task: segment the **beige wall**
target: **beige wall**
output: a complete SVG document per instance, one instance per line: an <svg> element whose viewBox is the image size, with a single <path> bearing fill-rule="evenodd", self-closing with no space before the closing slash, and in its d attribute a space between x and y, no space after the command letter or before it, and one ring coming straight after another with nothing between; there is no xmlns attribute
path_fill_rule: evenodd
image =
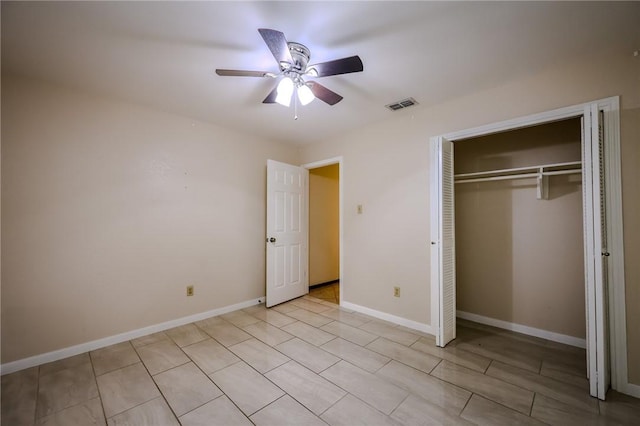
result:
<svg viewBox="0 0 640 426"><path fill-rule="evenodd" d="M482 89L457 99L431 107L420 106L397 112L389 112L389 120L371 124L361 129L317 145L306 146L301 153L305 163L343 155L342 175L344 212L342 289L344 300L423 323L430 323L429 191L428 146L429 137L616 95L621 95L621 129L623 212L624 216L629 365L629 378L632 383L640 384L640 363L631 361L640 359L640 319L640 267L635 259L640 251L640 188L639 134L640 130L640 61L627 49L617 47L609 51L594 50L586 56L563 59L551 67L496 87ZM402 296L394 299L392 292L393 284L402 286ZM364 204L364 215L356 215L356 204ZM426 103L428 99L417 100Z"/></svg>
<svg viewBox="0 0 640 426"><path fill-rule="evenodd" d="M332 165L309 170L309 285L324 283L339 279L339 164Z"/></svg>
<svg viewBox="0 0 640 426"><path fill-rule="evenodd" d="M621 148L622 166L624 242L625 258L626 301L628 360L629 379L632 383L640 385L640 326L640 265L639 259L640 249L640 110L640 105L636 104L634 108L623 109L621 116L621 138L623 142ZM640 71L637 72L636 88L640 87Z"/></svg>
<svg viewBox="0 0 640 426"><path fill-rule="evenodd" d="M549 200L537 200L536 178L460 184L455 186L457 310L585 339L585 307L581 175L549 176ZM457 142L455 144L455 173L463 173L573 161L581 161L581 126L579 118Z"/></svg>
<svg viewBox="0 0 640 426"><path fill-rule="evenodd" d="M4 363L264 296L266 158L297 164L297 148L257 139L192 120L24 80L2 77L2 363ZM185 286L195 284L195 296L186 298Z"/></svg>

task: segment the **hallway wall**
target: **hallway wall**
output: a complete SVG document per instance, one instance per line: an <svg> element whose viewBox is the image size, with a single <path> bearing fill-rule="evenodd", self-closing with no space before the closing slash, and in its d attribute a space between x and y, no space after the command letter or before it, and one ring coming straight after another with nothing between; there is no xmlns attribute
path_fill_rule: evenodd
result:
<svg viewBox="0 0 640 426"><path fill-rule="evenodd" d="M340 275L339 230L339 164L335 164L309 170L309 285L324 283L339 279Z"/></svg>

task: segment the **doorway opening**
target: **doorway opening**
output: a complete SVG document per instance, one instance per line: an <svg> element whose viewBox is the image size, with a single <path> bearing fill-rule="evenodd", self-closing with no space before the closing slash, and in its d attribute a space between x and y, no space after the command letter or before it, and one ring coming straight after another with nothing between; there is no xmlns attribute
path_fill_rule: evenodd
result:
<svg viewBox="0 0 640 426"><path fill-rule="evenodd" d="M583 208L581 162L581 120L577 117L539 125L456 141L454 149L456 280L457 317L499 327L582 348L586 348L584 249L583 238Z"/></svg>
<svg viewBox="0 0 640 426"><path fill-rule="evenodd" d="M309 255L309 295L339 305L341 301L343 284L341 280L342 262L341 255L342 251L341 200L342 187L341 162L340 157L308 164L302 166L309 170L309 235L308 239Z"/></svg>

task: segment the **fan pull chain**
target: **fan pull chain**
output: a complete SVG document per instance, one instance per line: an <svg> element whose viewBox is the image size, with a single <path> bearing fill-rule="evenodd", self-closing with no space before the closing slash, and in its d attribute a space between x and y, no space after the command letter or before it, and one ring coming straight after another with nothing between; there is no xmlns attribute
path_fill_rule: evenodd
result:
<svg viewBox="0 0 640 426"><path fill-rule="evenodd" d="M297 108L298 104L298 100L295 92L294 94L294 120L298 120Z"/></svg>

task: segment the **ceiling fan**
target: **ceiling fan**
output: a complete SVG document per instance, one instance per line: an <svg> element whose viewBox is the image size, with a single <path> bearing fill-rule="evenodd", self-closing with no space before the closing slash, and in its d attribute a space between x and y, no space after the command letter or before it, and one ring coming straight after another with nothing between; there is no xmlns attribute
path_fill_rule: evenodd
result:
<svg viewBox="0 0 640 426"><path fill-rule="evenodd" d="M255 71L220 69L216 69L216 75L225 76L258 77L275 78L282 77L278 84L263 101L263 103L278 103L285 106L289 106L295 90L298 99L302 105L306 105L317 98L332 106L341 101L343 97L315 81L305 81L306 77L315 78L363 71L363 64L358 55L312 65L308 65L310 57L310 51L306 46L295 42L288 42L282 32L270 29L258 29L267 46L275 58L279 66L279 72L275 73L263 71Z"/></svg>

